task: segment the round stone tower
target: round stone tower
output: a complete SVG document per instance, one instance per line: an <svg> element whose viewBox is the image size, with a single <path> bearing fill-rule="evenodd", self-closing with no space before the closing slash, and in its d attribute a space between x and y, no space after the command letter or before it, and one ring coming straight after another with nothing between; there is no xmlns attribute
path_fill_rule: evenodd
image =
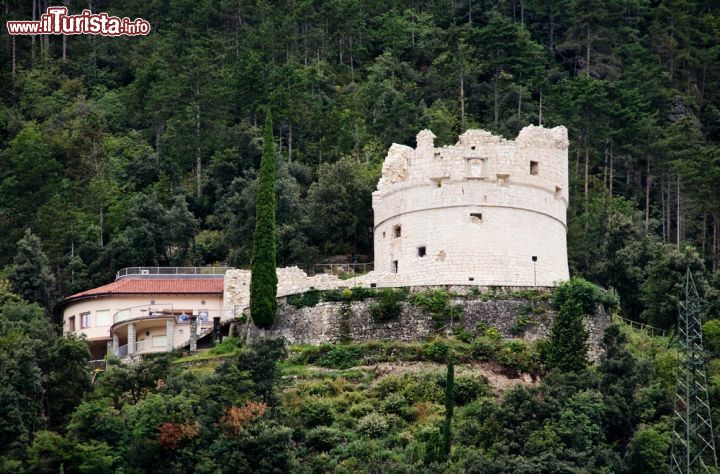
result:
<svg viewBox="0 0 720 474"><path fill-rule="evenodd" d="M566 127L545 128L528 125L513 142L481 130L470 130L461 135L456 145L435 148L433 133L426 129L417 134L417 148L393 144L383 164L382 176L373 195L375 272L367 276L380 286L455 285L546 286L568 279L566 240L566 211L568 203L568 140Z"/></svg>

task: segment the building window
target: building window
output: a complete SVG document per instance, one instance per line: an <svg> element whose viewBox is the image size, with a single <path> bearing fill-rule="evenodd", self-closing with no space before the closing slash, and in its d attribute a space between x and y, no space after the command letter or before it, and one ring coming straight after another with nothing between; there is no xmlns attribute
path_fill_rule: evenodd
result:
<svg viewBox="0 0 720 474"><path fill-rule="evenodd" d="M497 181L498 185L505 186L507 186L509 182L510 177L510 173L497 173Z"/></svg>
<svg viewBox="0 0 720 474"><path fill-rule="evenodd" d="M530 174L533 175L538 175L539 173L539 162L535 161L530 161Z"/></svg>
<svg viewBox="0 0 720 474"><path fill-rule="evenodd" d="M470 222L473 223L481 223L482 221L482 213L470 213Z"/></svg>
<svg viewBox="0 0 720 474"><path fill-rule="evenodd" d="M431 180L435 185L438 188L442 187L442 179L440 178L431 178Z"/></svg>
<svg viewBox="0 0 720 474"><path fill-rule="evenodd" d="M555 187L555 192L554 194L555 198L561 198L562 196L562 187L558 186Z"/></svg>
<svg viewBox="0 0 720 474"><path fill-rule="evenodd" d="M418 257L422 257L426 256L426 248L425 246L421 246L417 248L418 252Z"/></svg>
<svg viewBox="0 0 720 474"><path fill-rule="evenodd" d="M386 236L386 232L383 232L382 235L383 238L387 237Z"/></svg>
<svg viewBox="0 0 720 474"><path fill-rule="evenodd" d="M89 313L84 313L80 315L80 328L82 329L89 328L90 326L90 313L88 312Z"/></svg>
<svg viewBox="0 0 720 474"><path fill-rule="evenodd" d="M391 269L392 273L398 273L398 266L399 268L398 262L399 264L398 260L393 260L392 263L392 267Z"/></svg>
<svg viewBox="0 0 720 474"><path fill-rule="evenodd" d="M99 310L95 312L96 320L96 326L101 327L108 326L112 326L112 321L111 317L110 310Z"/></svg>
<svg viewBox="0 0 720 474"><path fill-rule="evenodd" d="M68 318L68 331L71 332L75 332L76 330L76 325L75 320L76 320L75 316L72 316Z"/></svg>
<svg viewBox="0 0 720 474"><path fill-rule="evenodd" d="M398 238L401 237L401 227L400 225L397 225L393 226L393 236L394 238Z"/></svg>

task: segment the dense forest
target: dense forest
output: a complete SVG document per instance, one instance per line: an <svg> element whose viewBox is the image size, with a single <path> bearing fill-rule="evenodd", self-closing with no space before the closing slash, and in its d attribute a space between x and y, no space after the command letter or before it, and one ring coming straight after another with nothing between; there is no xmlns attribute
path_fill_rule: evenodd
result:
<svg viewBox="0 0 720 474"><path fill-rule="evenodd" d="M552 369L553 345L499 340L489 327L475 334L399 347L282 348L269 342L253 348L229 346L215 351L229 360L194 370L167 356L130 367L116 365L93 387L85 372L86 352L83 340L61 336L48 311L62 296L111 281L118 268L143 265L250 265L265 118L272 114L276 157L277 264L305 267L342 255L372 258L372 195L387 148L394 142L413 145L416 132L430 127L440 145L451 143L467 128L481 128L512 139L526 124L566 125L570 139L570 199L568 238L571 273L607 289L622 316L665 330L674 326L685 268L691 268L704 298L708 346L720 351L720 88L720 4L712 0L422 0L391 2L344 0L311 1L63 0L73 14L83 9L148 20L153 29L147 37L9 36L3 21L36 19L53 1L4 0L0 58L0 471L69 472L217 471L398 472L665 472L674 363L667 341L613 326L605 337L606 356L597 364ZM390 381L352 366L385 360L445 364L454 351L458 365L458 379L414 374L394 375ZM498 394L461 371L483 359L543 380ZM710 361L711 402L720 408L720 366ZM438 452L446 428L452 425L454 442ZM450 397L457 405L454 420L443 425ZM465 395L446 396L452 383Z"/></svg>

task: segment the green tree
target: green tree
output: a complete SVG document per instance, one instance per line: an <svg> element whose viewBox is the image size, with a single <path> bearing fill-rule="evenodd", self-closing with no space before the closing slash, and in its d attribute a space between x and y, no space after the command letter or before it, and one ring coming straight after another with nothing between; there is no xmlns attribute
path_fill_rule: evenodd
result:
<svg viewBox="0 0 720 474"><path fill-rule="evenodd" d="M263 150L260 168L258 191L256 201L256 224L253 241L252 270L250 290L250 314L255 325L261 328L270 328L274 323L277 304L276 244L275 215L276 211L275 198L275 151L273 137L272 118L269 111L265 123Z"/></svg>
<svg viewBox="0 0 720 474"><path fill-rule="evenodd" d="M556 312L556 316L550 331L549 344L547 356L547 364L550 369L566 372L579 372L585 369L587 364L588 333L584 326L584 318L595 311L599 298L599 290L594 285L579 277L574 277L556 288L552 300L552 306Z"/></svg>
<svg viewBox="0 0 720 474"><path fill-rule="evenodd" d="M31 232L30 229L26 229L24 236L17 242L17 253L9 272L8 277L15 291L27 301L37 303L47 309L51 307L53 299L54 278L49 267L47 258L43 252L41 240Z"/></svg>

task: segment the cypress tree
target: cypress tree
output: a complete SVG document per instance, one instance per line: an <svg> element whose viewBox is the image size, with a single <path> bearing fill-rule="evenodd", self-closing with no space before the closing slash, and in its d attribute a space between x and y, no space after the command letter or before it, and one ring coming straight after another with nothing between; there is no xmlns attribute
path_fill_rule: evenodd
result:
<svg viewBox="0 0 720 474"><path fill-rule="evenodd" d="M272 129L272 117L268 110L265 126L262 154L256 200L256 219L252 253L250 295L250 314L255 325L260 328L267 329L273 325L277 306L276 241L275 221L276 215L275 192L275 154Z"/></svg>
<svg viewBox="0 0 720 474"><path fill-rule="evenodd" d="M445 417L442 434L442 445L441 460L445 462L448 458L450 453L452 441L452 421L454 410L455 401L454 386L454 367L452 350L449 349L447 359L447 371L445 389Z"/></svg>

